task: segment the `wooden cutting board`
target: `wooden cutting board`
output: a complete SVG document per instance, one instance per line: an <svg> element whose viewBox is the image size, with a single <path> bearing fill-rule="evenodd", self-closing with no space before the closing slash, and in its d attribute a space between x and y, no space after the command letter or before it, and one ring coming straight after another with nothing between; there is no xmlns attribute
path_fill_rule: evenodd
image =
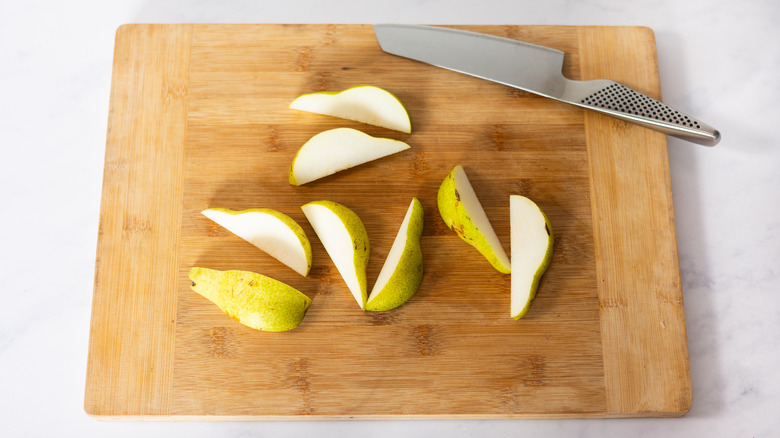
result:
<svg viewBox="0 0 780 438"><path fill-rule="evenodd" d="M108 129L85 398L86 413L101 418L270 419L399 419L681 416L691 407L691 388L666 143L661 134L521 91L383 53L368 25L125 25L117 31ZM509 249L509 194L522 194L535 200L549 216L556 236L554 256L528 316L518 322L509 317L509 276L499 273L444 225L437 211L436 194L440 182L457 163L464 166L504 246ZM299 207L312 200L327 199L346 204L363 219L370 237L369 285L376 278L411 198L417 196L425 207L424 280L415 297L397 310L379 313L361 312ZM634 27L458 26L467 29L542 44L566 52L564 72L571 79L611 78L661 100L654 39L651 29ZM314 300L301 326L286 333L265 333L242 326L190 289L187 273L192 266L256 271L290 284ZM296 149L317 132L343 126L409 142L409 150L297 188L287 182L287 171ZM311 274L305 279L199 214L207 207L275 208L298 220L312 241L314 260ZM339 90L361 84L377 85L395 93L408 108L414 127L410 135L287 108L294 97L312 91Z"/></svg>

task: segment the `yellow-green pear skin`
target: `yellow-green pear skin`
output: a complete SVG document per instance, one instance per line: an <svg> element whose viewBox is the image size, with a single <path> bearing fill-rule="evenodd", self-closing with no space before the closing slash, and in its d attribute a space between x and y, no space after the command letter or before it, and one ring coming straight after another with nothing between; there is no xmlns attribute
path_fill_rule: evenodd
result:
<svg viewBox="0 0 780 438"><path fill-rule="evenodd" d="M492 228L488 222L481 230L475 223L475 219L469 216L462 198L468 193L461 194L456 185L456 174L460 173L465 180L466 176L461 165L457 165L447 176L440 185L437 197L437 203L440 214L446 225L462 239L478 250L497 271L508 275L511 271L510 262ZM466 179L464 184L469 187L461 187L464 192L468 190L472 199L478 202L471 186ZM495 245L491 246L485 233L491 234ZM488 220L482 211L482 207L478 205L479 212L483 217L483 221Z"/></svg>
<svg viewBox="0 0 780 438"><path fill-rule="evenodd" d="M552 226L547 216L538 205L528 198L518 195L510 195L510 219L512 228L511 233L512 242L511 247L512 258L511 317L518 320L527 314L536 295L540 281L550 264L552 259L554 243L554 235ZM526 214L520 214L520 205L525 206ZM534 217L528 215L528 211L532 212Z"/></svg>
<svg viewBox="0 0 780 438"><path fill-rule="evenodd" d="M299 186L295 177L294 171L294 167L292 165L289 169L288 174L288 180L291 185L295 186ZM300 152L300 149L296 154L293 159L293 163L297 157L298 152Z"/></svg>
<svg viewBox="0 0 780 438"><path fill-rule="evenodd" d="M370 298L366 305L366 311L386 311L399 307L410 299L418 290L423 280L423 259L421 243L424 221L424 211L421 203L417 198L413 198L410 208L408 223L402 225L400 232L396 239L385 263L387 265L395 251L401 251L400 256L396 254L397 262L394 266L383 266L374 289L381 286L381 290L372 291ZM393 269L390 273L386 273L385 269ZM381 285L380 281L385 283Z"/></svg>
<svg viewBox="0 0 780 438"><path fill-rule="evenodd" d="M306 311L313 301L304 294L289 285L263 275L247 271L230 270L222 271L198 267L193 267L189 273L192 289L212 302L231 317L242 324L258 330L273 332L287 331L296 327L302 322Z"/></svg>
<svg viewBox="0 0 780 438"><path fill-rule="evenodd" d="M370 251L368 234L364 225L359 216L349 208L339 203L327 200L320 200L307 203L302 208L323 245L352 292L362 309L365 309L368 294L367 289L367 269ZM357 284L353 286L351 281L345 276L350 274L339 264L340 254L333 253L334 247L329 247L329 239L334 236L333 230L324 229L318 224L311 220L309 206L321 206L332 212L340 221L349 236L351 243L351 266L354 270L354 274Z"/></svg>

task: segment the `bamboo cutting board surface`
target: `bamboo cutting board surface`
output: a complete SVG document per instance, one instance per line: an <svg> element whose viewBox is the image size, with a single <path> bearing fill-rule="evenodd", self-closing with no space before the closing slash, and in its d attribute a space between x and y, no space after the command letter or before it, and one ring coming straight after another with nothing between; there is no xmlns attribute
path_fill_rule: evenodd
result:
<svg viewBox="0 0 780 438"><path fill-rule="evenodd" d="M383 53L368 25L125 25L117 31L108 130L85 398L85 412L100 418L273 419L398 419L680 416L689 410L692 396L665 136L661 134L510 88ZM529 314L518 322L509 317L509 276L499 273L443 224L435 204L438 185L456 164L463 165L502 243L509 249L509 194L522 194L535 200L548 215L556 235L553 259ZM411 199L417 196L425 209L424 280L416 296L396 310L378 313L361 312L299 207L312 200L327 199L347 205L364 220L370 239L369 286L376 278ZM650 29L633 27L465 26L460 27L549 46L565 51L564 73L571 79L611 78L661 100L654 39ZM256 271L292 285L314 300L301 326L286 333L265 333L242 326L191 290L187 273L192 266ZM409 150L300 187L289 185L286 172L297 149L316 132L344 126L410 143ZM300 223L312 241L313 272L306 279L200 215L208 207L279 209ZM395 93L411 112L412 135L287 108L300 93L339 90L361 84L377 85Z"/></svg>

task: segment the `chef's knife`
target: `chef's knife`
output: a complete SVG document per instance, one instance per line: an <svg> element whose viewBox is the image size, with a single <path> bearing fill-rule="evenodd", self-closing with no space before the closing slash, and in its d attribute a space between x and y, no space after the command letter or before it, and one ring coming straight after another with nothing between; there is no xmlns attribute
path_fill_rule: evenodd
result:
<svg viewBox="0 0 780 438"><path fill-rule="evenodd" d="M608 79L581 81L567 79L562 72L564 52L507 38L447 28L415 25L377 24L374 29L380 47L386 52L496 82L608 115L702 145L713 146L720 141L720 133L712 127L626 86Z"/></svg>

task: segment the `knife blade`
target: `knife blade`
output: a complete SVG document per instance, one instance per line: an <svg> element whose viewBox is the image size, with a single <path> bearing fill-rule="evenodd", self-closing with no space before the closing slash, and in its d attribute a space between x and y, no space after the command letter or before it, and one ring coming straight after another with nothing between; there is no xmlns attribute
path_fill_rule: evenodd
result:
<svg viewBox="0 0 780 438"><path fill-rule="evenodd" d="M601 79L585 81L571 80L563 75L564 52L554 49L507 38L449 28L417 25L387 24L375 24L374 29L377 40L382 50L389 53L499 83L607 115L689 141L706 146L715 146L720 140L720 133L712 127L700 121L624 85L608 79Z"/></svg>

